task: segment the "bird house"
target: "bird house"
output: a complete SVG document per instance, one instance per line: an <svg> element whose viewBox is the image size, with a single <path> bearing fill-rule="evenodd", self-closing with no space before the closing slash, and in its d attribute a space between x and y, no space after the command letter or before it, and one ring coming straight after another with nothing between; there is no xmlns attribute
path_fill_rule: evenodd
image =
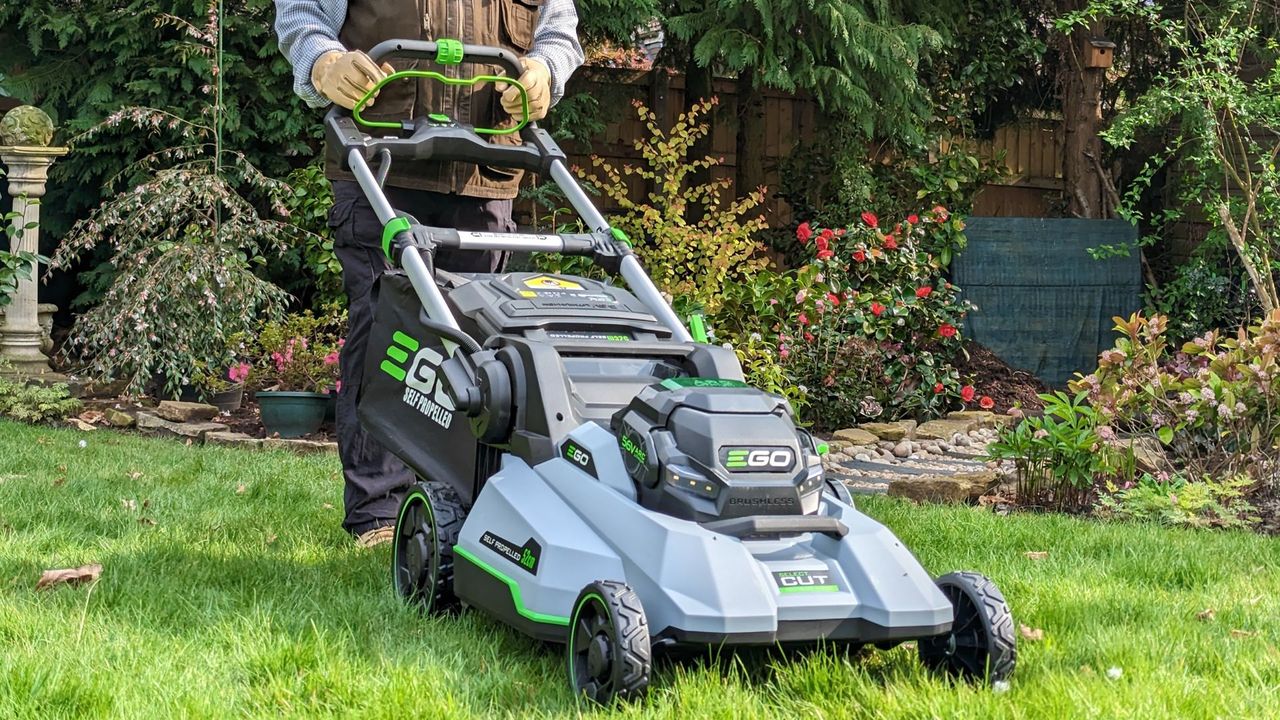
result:
<svg viewBox="0 0 1280 720"><path fill-rule="evenodd" d="M1109 68L1113 65L1114 57L1115 43L1104 38L1091 38L1085 49L1085 68Z"/></svg>

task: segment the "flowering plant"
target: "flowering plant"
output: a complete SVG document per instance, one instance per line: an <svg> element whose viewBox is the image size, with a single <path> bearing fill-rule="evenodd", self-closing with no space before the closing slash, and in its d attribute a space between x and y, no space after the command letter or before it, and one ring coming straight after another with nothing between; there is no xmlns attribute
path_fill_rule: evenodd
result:
<svg viewBox="0 0 1280 720"><path fill-rule="evenodd" d="M259 377L257 385L270 390L326 393L340 388L339 363L340 351L346 342L337 335L336 329L341 326L338 318L317 318L310 311L286 317L283 321L264 323L259 332L255 349L258 361L251 367L246 364L232 366L231 373L243 381L252 374Z"/></svg>
<svg viewBox="0 0 1280 720"><path fill-rule="evenodd" d="M955 230L949 211L939 206L922 215L912 215L889 227L872 213L863 213L858 224L844 229L816 228L805 222L797 230L797 241L812 253L812 261L797 272L796 293L784 301L789 310L775 328L779 357L793 378L806 387L808 402L821 410L822 424L843 424L857 419L936 416L978 399L973 387L964 384L951 361L963 350L959 329L970 305L959 298L959 291L942 276L943 262L930 251L933 234Z"/></svg>

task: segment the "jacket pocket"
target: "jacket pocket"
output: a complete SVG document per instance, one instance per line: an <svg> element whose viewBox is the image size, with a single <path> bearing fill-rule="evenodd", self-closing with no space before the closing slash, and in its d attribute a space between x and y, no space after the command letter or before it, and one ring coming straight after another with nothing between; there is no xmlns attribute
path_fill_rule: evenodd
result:
<svg viewBox="0 0 1280 720"><path fill-rule="evenodd" d="M510 46L523 52L529 51L532 47L534 33L537 21L537 14L544 0L500 0L500 25L502 32L502 40Z"/></svg>

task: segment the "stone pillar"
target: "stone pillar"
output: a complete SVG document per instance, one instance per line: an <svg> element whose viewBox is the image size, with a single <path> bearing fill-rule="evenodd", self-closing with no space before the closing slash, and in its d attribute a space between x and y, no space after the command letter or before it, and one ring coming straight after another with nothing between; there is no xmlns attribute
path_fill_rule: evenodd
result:
<svg viewBox="0 0 1280 720"><path fill-rule="evenodd" d="M20 233L13 238L11 252L39 253L39 200L45 193L48 169L55 160L68 152L68 148L46 147L0 146L0 159L7 167L8 195L13 198L13 209L19 215L12 223ZM17 371L26 374L45 374L50 372L49 359L41 349L42 334L38 319L38 268L28 280L20 280L12 302L5 308L4 323L0 328L0 356Z"/></svg>

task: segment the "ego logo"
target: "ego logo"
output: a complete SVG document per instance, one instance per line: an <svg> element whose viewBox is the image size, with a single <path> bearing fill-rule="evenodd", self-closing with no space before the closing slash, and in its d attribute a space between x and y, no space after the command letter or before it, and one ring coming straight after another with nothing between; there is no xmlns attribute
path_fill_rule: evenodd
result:
<svg viewBox="0 0 1280 720"><path fill-rule="evenodd" d="M727 447L721 449L721 464L732 472L783 472L791 470L795 462L795 452L789 448L763 447Z"/></svg>
<svg viewBox="0 0 1280 720"><path fill-rule="evenodd" d="M590 453L573 441L569 440L562 447L562 457L585 472L596 477L596 470L594 465L594 461Z"/></svg>

